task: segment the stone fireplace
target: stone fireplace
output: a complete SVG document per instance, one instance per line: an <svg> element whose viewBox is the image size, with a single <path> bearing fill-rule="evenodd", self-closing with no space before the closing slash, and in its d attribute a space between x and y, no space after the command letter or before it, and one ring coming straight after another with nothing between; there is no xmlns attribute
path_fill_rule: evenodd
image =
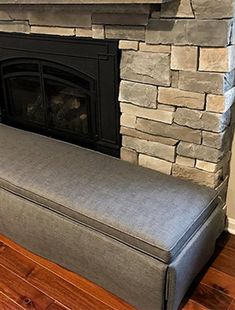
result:
<svg viewBox="0 0 235 310"><path fill-rule="evenodd" d="M0 31L12 33L12 42L15 33L34 34L45 36L88 38L93 38L95 42L109 40L118 43L121 55L120 65L119 106L121 113L120 121L121 147L121 158L130 162L215 188L226 182L229 171L230 151L233 131L232 110L235 97L235 63L233 11L233 0L227 0L173 0L168 2L159 0L110 1L48 0L17 0L19 1L3 0L0 6ZM8 46L0 43L0 52L5 51ZM70 89L66 94L71 96L74 90ZM80 130L87 130L84 122Z"/></svg>

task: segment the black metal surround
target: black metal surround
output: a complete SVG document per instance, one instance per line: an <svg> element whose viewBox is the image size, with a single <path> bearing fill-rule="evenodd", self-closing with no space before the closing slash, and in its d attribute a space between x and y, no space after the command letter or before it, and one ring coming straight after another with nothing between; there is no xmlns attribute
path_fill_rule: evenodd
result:
<svg viewBox="0 0 235 310"><path fill-rule="evenodd" d="M118 100L119 70L118 72L119 63L118 42L110 40L99 40L72 38L65 38L41 35L28 35L0 33L1 98L2 122L6 124L65 140L115 156L119 156L120 148L119 120L120 114Z"/></svg>

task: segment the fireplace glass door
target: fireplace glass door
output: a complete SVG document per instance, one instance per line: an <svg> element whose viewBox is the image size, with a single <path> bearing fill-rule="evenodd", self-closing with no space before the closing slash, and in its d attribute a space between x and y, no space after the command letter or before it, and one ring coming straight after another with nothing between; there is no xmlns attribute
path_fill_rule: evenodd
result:
<svg viewBox="0 0 235 310"><path fill-rule="evenodd" d="M88 119L88 108L89 98L78 89L73 87L67 86L61 83L54 80L45 80L45 86L46 100L48 104L48 127L55 130L71 132L76 134L83 135L87 136L89 132Z"/></svg>
<svg viewBox="0 0 235 310"><path fill-rule="evenodd" d="M24 63L8 63L3 65L2 69L4 88L7 104L5 108L8 111L5 114L7 123L17 125L31 130L35 130L51 136L61 137L67 140L84 140L88 141L94 139L96 124L94 123L95 117L95 110L91 108L92 102L92 87L91 82L74 73L53 64L34 60L35 61Z"/></svg>
<svg viewBox="0 0 235 310"><path fill-rule="evenodd" d="M9 111L9 118L18 122L26 123L44 126L44 113L43 100L41 90L40 81L39 77L28 75L30 76L18 76L6 78L7 92L9 95L9 103L10 103L8 107Z"/></svg>
<svg viewBox="0 0 235 310"><path fill-rule="evenodd" d="M102 40L85 38L7 33L0 33L0 121L7 125L35 132L59 139L114 156L119 157L121 144L120 127L120 107L118 99L120 80L120 52L118 48L118 40Z"/></svg>

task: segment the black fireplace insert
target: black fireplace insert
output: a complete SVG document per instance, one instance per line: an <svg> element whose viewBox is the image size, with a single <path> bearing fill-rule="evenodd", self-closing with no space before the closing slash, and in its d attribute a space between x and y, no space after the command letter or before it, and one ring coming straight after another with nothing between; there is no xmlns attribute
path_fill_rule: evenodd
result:
<svg viewBox="0 0 235 310"><path fill-rule="evenodd" d="M115 156L119 156L120 148L119 122L120 114L118 100L119 70L119 57L117 41L70 38L64 38L51 36L8 34L1 33L0 38L1 99L1 106L2 122L6 124L46 135L74 143Z"/></svg>

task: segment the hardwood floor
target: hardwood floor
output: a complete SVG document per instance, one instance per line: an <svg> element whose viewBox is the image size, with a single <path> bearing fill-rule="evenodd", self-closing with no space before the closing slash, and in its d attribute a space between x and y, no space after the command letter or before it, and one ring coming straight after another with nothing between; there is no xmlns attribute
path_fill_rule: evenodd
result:
<svg viewBox="0 0 235 310"><path fill-rule="evenodd" d="M0 310L16 310L20 309L45 310L66 310L70 309L77 310L130 310L134 308L108 292L83 278L55 264L33 254L20 247L20 246L0 235ZM235 310L235 236L224 233L218 241L216 252L213 258L194 282L187 294L181 308L183 310Z"/></svg>
<svg viewBox="0 0 235 310"><path fill-rule="evenodd" d="M33 254L20 247L20 246L0 235L0 310L16 310L20 309L41 310L66 310L70 309L77 310L130 310L135 308L128 305L122 300L87 280L55 264Z"/></svg>
<svg viewBox="0 0 235 310"><path fill-rule="evenodd" d="M217 242L217 246L215 254L208 264L197 278L188 292L182 307L183 310L201 310L205 309L216 310L235 310L235 236L229 235L228 233L224 233Z"/></svg>

